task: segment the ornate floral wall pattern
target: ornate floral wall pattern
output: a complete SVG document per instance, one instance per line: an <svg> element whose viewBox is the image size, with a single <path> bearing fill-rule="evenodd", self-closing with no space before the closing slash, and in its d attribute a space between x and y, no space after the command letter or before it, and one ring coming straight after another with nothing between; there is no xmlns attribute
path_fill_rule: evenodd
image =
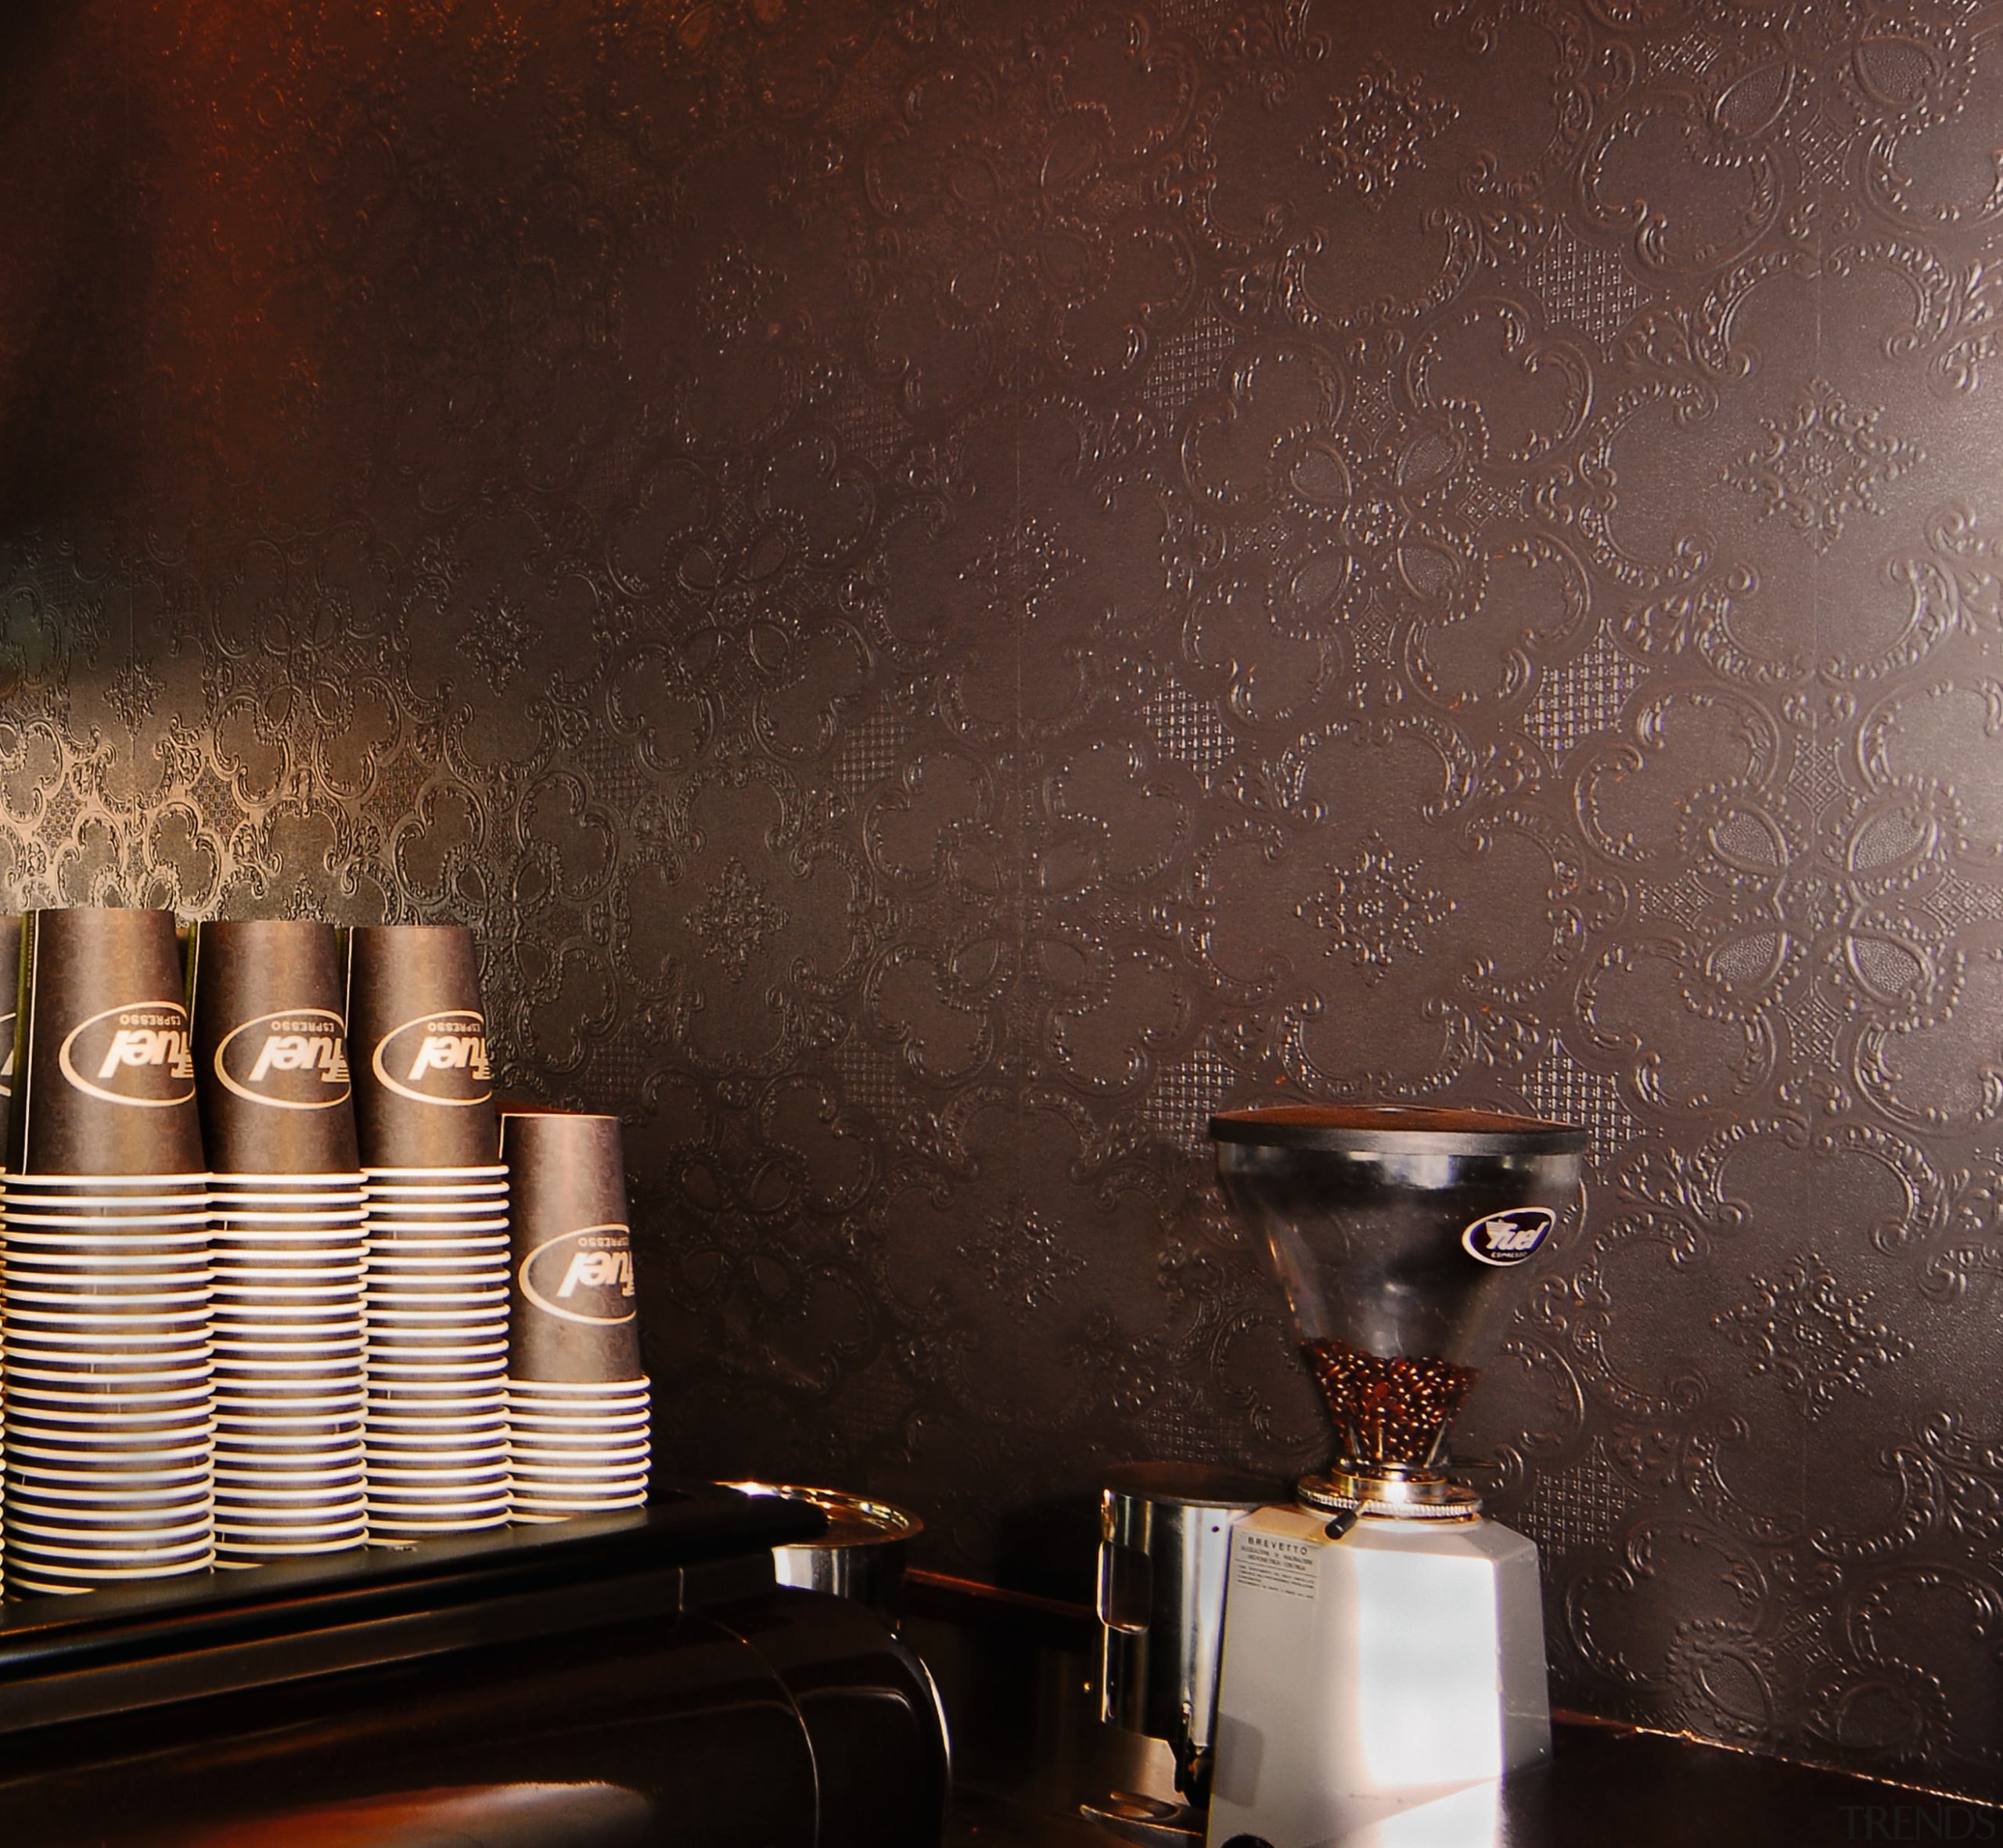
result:
<svg viewBox="0 0 2003 1848"><path fill-rule="evenodd" d="M1255 1091L1477 1101L1577 1117L1595 1136L1588 1210L1515 1302L1463 1433L1500 1511L1544 1545L1555 1695L1567 1706L1992 1796L2003 1796L2003 484L1998 377L2003 8L1954 4L1247 0L467 0L378 9L354 0L16 0L0 43L0 890L9 903L145 900L200 914L462 919L478 928L510 1086L626 1115L665 1459L870 1487L923 1511L936 1562L1065 1593L1083 1589L1097 1470L1146 1454L1298 1466L1324 1441L1272 1289L1209 1185L1206 1113Z"/></svg>

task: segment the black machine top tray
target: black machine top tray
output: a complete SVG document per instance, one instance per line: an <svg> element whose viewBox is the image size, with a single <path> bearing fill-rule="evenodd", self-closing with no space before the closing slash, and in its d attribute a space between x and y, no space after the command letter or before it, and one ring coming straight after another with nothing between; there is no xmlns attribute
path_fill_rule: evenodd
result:
<svg viewBox="0 0 2003 1848"><path fill-rule="evenodd" d="M407 1548L362 1551L66 1597L40 1597L0 1605L0 1735L390 1662L588 1627L632 1616L661 1616L755 1594L772 1584L771 1547L819 1537L826 1520L810 1503L749 1496L711 1484L656 1481L647 1509L423 1543Z"/></svg>

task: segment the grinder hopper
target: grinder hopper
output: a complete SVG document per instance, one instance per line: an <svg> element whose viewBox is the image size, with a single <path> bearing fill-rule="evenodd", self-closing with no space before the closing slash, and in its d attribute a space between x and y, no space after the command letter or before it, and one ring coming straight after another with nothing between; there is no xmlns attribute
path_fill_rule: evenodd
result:
<svg viewBox="0 0 2003 1848"><path fill-rule="evenodd" d="M1570 1126L1488 1112L1422 1108L1293 1106L1229 1111L1211 1118L1221 1184L1232 1207L1265 1238L1303 1346L1335 1424L1338 1451L1331 1470L1299 1484L1304 1503L1368 1515L1467 1516L1479 1498L1447 1476L1449 1426L1476 1376L1469 1363L1494 1285L1537 1251L1578 1188L1586 1132Z"/></svg>

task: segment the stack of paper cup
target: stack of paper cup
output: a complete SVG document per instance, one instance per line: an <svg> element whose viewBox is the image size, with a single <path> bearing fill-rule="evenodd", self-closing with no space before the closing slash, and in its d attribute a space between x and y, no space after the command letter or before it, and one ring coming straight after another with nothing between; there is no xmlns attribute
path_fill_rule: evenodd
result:
<svg viewBox="0 0 2003 1848"><path fill-rule="evenodd" d="M4 1163L15 1082L16 1013L21 960L22 919L19 914L0 914L0 1163ZM4 1560L4 1494L0 1494L0 1562ZM0 1433L4 1431L4 1369L0 1369ZM4 1464L4 1439L0 1435L0 1465ZM4 1569L0 1569L0 1591L4 1591Z"/></svg>
<svg viewBox="0 0 2003 1848"><path fill-rule="evenodd" d="M497 1163L497 1124L471 933L452 926L358 928L351 934L348 996L351 1042L357 1050L356 1109L368 1207L366 1457L371 1542L389 1544L505 1524L508 1518L509 1476L505 1383L508 1346L509 1192L505 1170Z"/></svg>
<svg viewBox="0 0 2003 1848"><path fill-rule="evenodd" d="M367 1537L363 1436L365 1202L351 1105L340 962L333 927L310 921L198 923L192 933L191 997L199 1095L206 1146L213 1167L216 1529L219 1562L229 1565L358 1548Z"/></svg>
<svg viewBox="0 0 2003 1848"><path fill-rule="evenodd" d="M11 1590L67 1592L203 1570L214 1558L208 1203L181 960L172 915L164 911L77 909L30 913L21 937L21 1012L7 1174L0 1177L0 1291L5 1296L6 1551Z"/></svg>
<svg viewBox="0 0 2003 1848"><path fill-rule="evenodd" d="M9 1145L9 1128L16 1077L17 1008L21 966L22 917L17 913L0 913L0 1160L5 1160L5 1152Z"/></svg>
<svg viewBox="0 0 2003 1848"><path fill-rule="evenodd" d="M650 1455L649 1386L641 1366L621 1142L617 1120L606 1115L509 1112L502 1117L502 1150L510 1174L513 1200L513 1307L508 1398L515 1519L539 1523L645 1504Z"/></svg>

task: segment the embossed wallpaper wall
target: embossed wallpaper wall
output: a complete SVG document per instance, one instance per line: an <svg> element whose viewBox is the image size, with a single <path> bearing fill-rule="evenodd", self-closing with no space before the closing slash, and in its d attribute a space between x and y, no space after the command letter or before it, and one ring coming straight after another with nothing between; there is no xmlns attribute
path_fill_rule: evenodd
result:
<svg viewBox="0 0 2003 1848"><path fill-rule="evenodd" d="M1252 1091L1489 1102L1581 1119L1595 1138L1588 1213L1521 1293L1465 1433L1502 1512L1545 1548L1555 1692L1568 1706L1989 1795L2003 1794L2003 404L1997 352L2003 200L2003 7L1967 1L1539 0L1422 7L1185 0L890 6L785 0L13 0L0 18L0 886L9 901L147 901L203 914L463 919L478 927L511 1086L626 1113L664 1462L865 1485L925 1514L933 1563L1079 1595L1098 1468L1135 1455L1318 1462L1322 1436L1259 1259L1223 1219L1206 1176L1206 1113Z"/></svg>

